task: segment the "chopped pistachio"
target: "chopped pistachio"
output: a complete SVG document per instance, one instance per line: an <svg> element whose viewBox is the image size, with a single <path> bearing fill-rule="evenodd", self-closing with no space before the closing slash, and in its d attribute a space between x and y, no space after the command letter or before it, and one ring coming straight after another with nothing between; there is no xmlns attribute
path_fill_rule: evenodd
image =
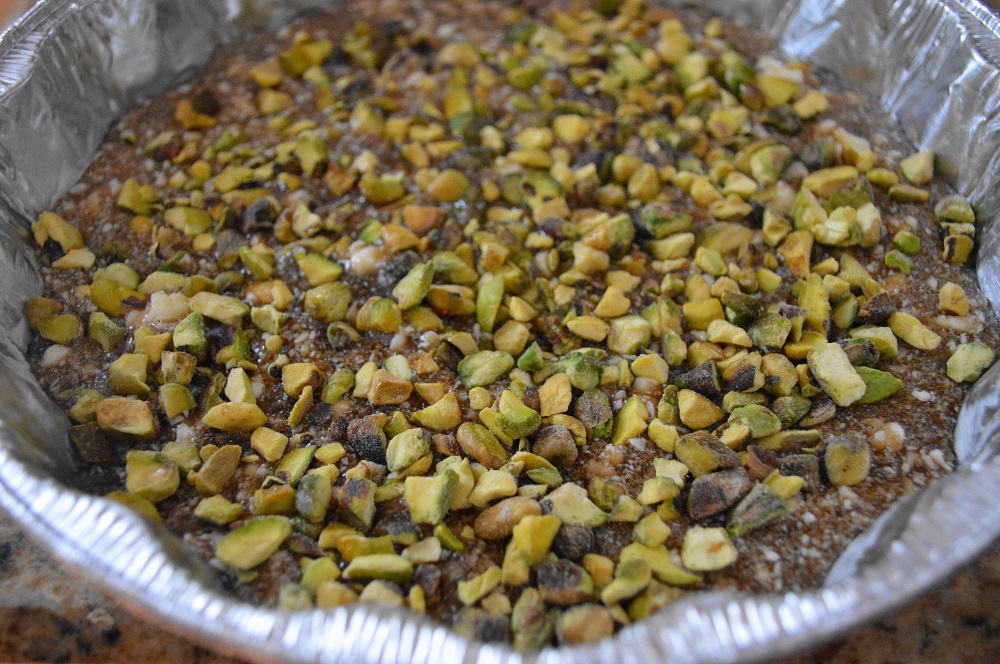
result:
<svg viewBox="0 0 1000 664"><path fill-rule="evenodd" d="M974 342L961 344L956 349L947 362L946 369L948 377L955 382L975 382L982 374L993 362L995 358L994 350L983 344Z"/></svg>
<svg viewBox="0 0 1000 664"><path fill-rule="evenodd" d="M844 435L832 436L826 442L826 449L824 455L824 464L831 483L836 486L853 486L858 484L868 476L870 468L870 452L868 442L862 434L852 432Z"/></svg>

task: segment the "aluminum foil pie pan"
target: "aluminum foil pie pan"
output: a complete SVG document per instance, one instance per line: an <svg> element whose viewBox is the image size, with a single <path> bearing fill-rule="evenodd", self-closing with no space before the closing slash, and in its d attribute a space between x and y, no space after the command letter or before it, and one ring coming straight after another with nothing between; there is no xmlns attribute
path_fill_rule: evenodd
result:
<svg viewBox="0 0 1000 664"><path fill-rule="evenodd" d="M178 539L119 504L75 490L65 417L40 389L23 354L30 334L23 314L24 300L42 291L26 228L31 220L78 180L110 126L133 105L180 83L208 61L216 47L236 39L250 27L278 27L305 9L337 7L321 0L45 0L33 8L0 36L0 327L0 505L67 565L127 605L200 641L251 659L308 662L546 663L643 661L700 662L746 661L793 652L829 638L904 603L954 571L1000 535L1000 390L1000 365L994 367L970 390L954 433L958 469L894 505L846 550L818 590L780 594L694 593L596 645L520 654L507 647L472 642L429 620L401 609L367 605L297 612L251 606L225 594L205 563L186 552ZM881 102L916 146L936 151L948 182L973 201L985 221L980 230L977 270L982 289L996 309L1000 298L1000 20L976 0L710 0L699 5L774 37L787 54L838 73L845 84Z"/></svg>

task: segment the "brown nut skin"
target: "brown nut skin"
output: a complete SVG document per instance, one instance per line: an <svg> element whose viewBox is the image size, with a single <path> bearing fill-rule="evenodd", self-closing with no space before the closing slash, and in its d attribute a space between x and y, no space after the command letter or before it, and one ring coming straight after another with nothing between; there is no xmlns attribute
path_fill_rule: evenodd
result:
<svg viewBox="0 0 1000 664"><path fill-rule="evenodd" d="M536 434L533 449L534 453L544 458L559 468L568 468L575 462L578 456L578 449L571 432L566 427L559 425L552 425L541 428Z"/></svg>
<svg viewBox="0 0 1000 664"><path fill-rule="evenodd" d="M510 537L516 524L526 516L537 516L542 514L542 509L537 501L523 496L513 496L503 500L484 511L477 517L474 523L474 528L478 537L489 540L495 540Z"/></svg>
<svg viewBox="0 0 1000 664"><path fill-rule="evenodd" d="M563 525L559 530L553 542L553 551L561 557L574 561L579 561L585 555L593 551L595 544L595 536L592 528L581 525Z"/></svg>
<svg viewBox="0 0 1000 664"><path fill-rule="evenodd" d="M692 519L699 520L713 516L726 510L745 496L751 489L753 485L746 471L741 468L730 470L718 471L696 478L691 485L687 506L689 515Z"/></svg>
<svg viewBox="0 0 1000 664"><path fill-rule="evenodd" d="M537 573L537 585L543 599L548 603L563 606L570 606L582 603L592 599L593 595L593 582L586 571L575 563L565 560L556 560L542 566Z"/></svg>

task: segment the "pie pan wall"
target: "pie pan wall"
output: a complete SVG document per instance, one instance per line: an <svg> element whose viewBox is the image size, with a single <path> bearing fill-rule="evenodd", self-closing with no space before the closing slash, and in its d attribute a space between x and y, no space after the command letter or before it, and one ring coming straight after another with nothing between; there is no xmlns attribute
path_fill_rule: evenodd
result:
<svg viewBox="0 0 1000 664"><path fill-rule="evenodd" d="M207 565L187 552L176 538L118 504L73 490L73 463L65 433L69 422L41 390L22 354L30 335L23 314L24 301L42 290L27 231L30 221L77 181L109 127L134 104L177 85L205 64L217 46L232 41L251 26L278 27L303 10L337 6L320 0L44 0L0 36L0 318L0 505L71 568L136 610L194 638L251 659L308 662L546 663L643 661L700 662L746 661L789 653L831 637L902 604L948 575L1000 536L1000 397L996 365L969 391L953 439L960 465L955 471L897 503L847 549L820 588L808 592L756 595L716 592L695 593L598 644L521 654L506 647L472 642L431 621L399 609L366 605L294 613L244 604L222 592ZM933 149L948 180L975 203L982 217L976 271L993 308L1000 304L1000 75L1000 21L978 0L711 0L700 5L772 36L788 54L839 73L845 84L882 103L917 147Z"/></svg>

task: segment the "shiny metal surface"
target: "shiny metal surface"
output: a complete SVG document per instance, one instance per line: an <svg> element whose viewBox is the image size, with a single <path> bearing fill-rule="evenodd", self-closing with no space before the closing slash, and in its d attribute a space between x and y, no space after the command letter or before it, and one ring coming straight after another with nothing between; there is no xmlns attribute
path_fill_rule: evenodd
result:
<svg viewBox="0 0 1000 664"><path fill-rule="evenodd" d="M545 663L643 661L700 662L747 661L789 652L834 635L907 600L950 573L1000 535L1000 436L1000 370L996 366L971 390L956 429L955 445L961 465L955 472L897 504L844 553L822 588L809 592L751 596L717 592L694 594L594 647L553 649L521 656L508 648L471 643L441 626L407 612L369 605L296 613L248 606L222 593L205 564L187 553L177 539L117 504L73 490L65 419L39 388L21 354L29 334L22 313L24 300L41 290L32 253L24 240L27 222L75 182L113 122L137 101L172 87L205 62L215 47L236 37L248 25L279 25L301 9L331 5L317 0L242 2L238 0L47 0L33 8L0 37L0 243L0 427L0 504L66 562L142 613L155 616L192 635L254 659L311 662ZM997 177L1000 152L1000 21L976 0L803 0L798 2L713 0L701 4L773 35L788 54L844 73L845 83L881 101L917 146L934 149L955 188L973 198L986 220L980 235L978 277L995 308L1000 302L1000 190Z"/></svg>

